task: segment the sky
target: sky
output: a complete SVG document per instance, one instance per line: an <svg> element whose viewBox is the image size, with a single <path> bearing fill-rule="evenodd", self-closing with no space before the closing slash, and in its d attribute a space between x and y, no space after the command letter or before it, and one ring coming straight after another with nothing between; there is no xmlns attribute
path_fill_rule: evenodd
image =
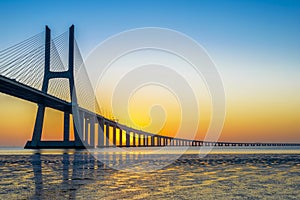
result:
<svg viewBox="0 0 300 200"><path fill-rule="evenodd" d="M226 141L267 142L300 142L300 79L300 1L281 0L249 1L244 0L240 1L195 1L159 0L143 1L126 0L120 1L19 1L14 0L8 1L0 0L0 50L12 45L44 30L44 26L48 25L52 30L52 34L57 35L66 31L71 24L75 25L76 38L84 57L101 42L111 36L120 32L135 28L148 27L159 27L171 29L184 33L195 40L204 47L216 65L223 81L226 97L226 117L223 130L219 140ZM0 146L9 145L22 146L31 137L37 108L35 104L0 94ZM46 121L44 139L55 139L62 130L62 113L49 109L48 116L51 120Z"/></svg>

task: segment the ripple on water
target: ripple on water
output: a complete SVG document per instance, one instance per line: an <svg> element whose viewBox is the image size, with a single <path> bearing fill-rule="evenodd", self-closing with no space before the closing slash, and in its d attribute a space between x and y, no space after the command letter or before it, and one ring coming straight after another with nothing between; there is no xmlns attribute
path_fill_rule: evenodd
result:
<svg viewBox="0 0 300 200"><path fill-rule="evenodd" d="M101 163L88 154L74 153L73 154L39 155L0 155L0 199L51 199L177 199L261 199L262 197L274 199L300 199L299 189L300 185L300 154L213 154L201 159L197 154L186 154L170 164L166 156L157 155L154 160L147 160L147 157L121 156L110 156L112 162ZM107 167L111 164L121 166L125 163L130 164L134 169L151 164L169 164L160 169L152 172L136 173L132 171L120 171Z"/></svg>

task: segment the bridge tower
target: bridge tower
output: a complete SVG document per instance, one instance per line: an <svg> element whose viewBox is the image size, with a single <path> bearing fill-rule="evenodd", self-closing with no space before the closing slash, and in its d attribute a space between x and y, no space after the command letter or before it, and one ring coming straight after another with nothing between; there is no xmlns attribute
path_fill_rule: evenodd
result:
<svg viewBox="0 0 300 200"><path fill-rule="evenodd" d="M32 140L27 142L24 148L40 148L44 147L63 148L85 148L79 136L78 131L75 124L76 117L73 117L74 133L74 141L69 141L70 131L70 116L73 109L64 111L64 132L63 141L41 141L45 112L45 106L41 102L38 107L35 124L32 137ZM42 88L42 92L47 93L48 91L49 79L62 78L68 79L69 84L71 104L72 108L78 108L77 98L74 83L74 24L69 29L69 41L68 64L68 69L65 71L61 71L55 72L50 70L51 42L51 31L48 26L46 26L45 37L45 55L44 74Z"/></svg>

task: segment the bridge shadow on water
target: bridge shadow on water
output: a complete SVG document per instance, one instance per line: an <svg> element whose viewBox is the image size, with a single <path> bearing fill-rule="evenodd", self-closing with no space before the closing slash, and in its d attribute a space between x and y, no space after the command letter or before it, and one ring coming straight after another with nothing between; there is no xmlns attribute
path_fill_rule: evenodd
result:
<svg viewBox="0 0 300 200"><path fill-rule="evenodd" d="M79 150L29 150L17 152L10 151L2 152L0 158L0 199L113 199L217 199L261 199L262 195L277 199L299 199L299 164L300 158L299 149L287 150L278 153L278 147L272 151L264 149L261 153L254 153L248 149L246 153L234 153L227 151L223 154L218 152L200 158L198 154L188 152L180 156L175 153L148 153L141 149L132 148L125 152L113 152L108 149L95 151Z"/></svg>
<svg viewBox="0 0 300 200"><path fill-rule="evenodd" d="M34 193L28 198L33 199L67 199L88 198L91 194L98 199L104 198L113 199L108 195L115 190L118 190L125 186L128 187L127 183L134 181L137 185L139 181L144 184L150 181L155 182L159 182L155 175L157 170L166 167L176 160L181 155L175 154L148 154L133 152L122 153L118 152L91 152L84 150L66 150L62 152L48 154L47 151L39 150L30 156L30 161L33 173ZM131 195L136 193L135 189L131 187ZM86 192L92 190L90 194ZM130 180L131 176L134 179ZM99 190L95 191L97 187ZM146 174L148 174L146 179ZM85 191L88 187L89 189Z"/></svg>
<svg viewBox="0 0 300 200"><path fill-rule="evenodd" d="M285 191L290 193L283 194L291 197L299 194L283 188L298 188L296 181L295 174L299 173L299 154L221 154L211 154L204 158L200 158L195 154L185 154L177 159L178 155L172 154L149 154L133 152L127 153L113 152L105 153L107 152L96 153L85 151L69 151L48 154L42 151L38 151L30 156L30 164L33 174L33 182L34 186L29 193L28 198L31 199L150 199L155 199L163 197L170 199L188 199L193 196L194 198L207 195L217 195L212 191L211 186L220 192L220 199L223 195L233 195L232 199L238 195L242 198L253 197L256 195L273 195L274 192L278 195ZM152 166L158 166L157 170L147 172L135 173ZM252 189L253 180L256 180L256 186ZM269 184L270 188L263 188L264 184ZM233 188L232 194L228 193L230 188ZM277 191L272 191L279 188L284 187ZM120 169L127 169L127 171L118 170ZM259 180L262 176L265 179ZM202 194L199 190L203 190ZM259 189L262 186L263 190Z"/></svg>

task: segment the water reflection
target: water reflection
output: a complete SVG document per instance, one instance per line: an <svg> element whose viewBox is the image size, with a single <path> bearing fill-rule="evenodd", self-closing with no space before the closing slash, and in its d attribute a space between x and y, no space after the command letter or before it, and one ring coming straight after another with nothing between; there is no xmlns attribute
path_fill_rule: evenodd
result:
<svg viewBox="0 0 300 200"><path fill-rule="evenodd" d="M168 158L173 155L156 154L151 156L140 152L132 153L104 152L70 151L54 153L50 152L38 151L30 155L0 155L0 199L214 199L218 198L225 199L258 199L267 195L271 198L279 197L285 199L293 198L300 199L299 186L300 178L300 154L213 154L201 159L197 154L185 154L174 162L156 171L136 173L132 171L119 171L111 167L130 166L137 171L149 165L159 165L168 163ZM94 158L99 156L106 162L100 162Z"/></svg>
<svg viewBox="0 0 300 200"><path fill-rule="evenodd" d="M57 184L53 185L56 188L62 188L62 194L57 194L54 188L51 194L52 187L51 189L48 188L49 184L43 177L49 174L48 170L46 168L49 166L45 166L45 171L43 171L43 166L52 163L43 159L43 163L41 157L47 157L38 153L36 153L31 156L31 162L33 170L34 176L34 180L35 190L34 195L30 198L35 199L58 199L54 197L62 197L61 195L67 199L75 199L76 195L76 191L79 187L78 185L74 184L74 180L83 179L83 174L78 172L81 166L75 161L71 166L70 161L70 156L75 157L74 161L75 160L80 160L81 155L70 155L67 153L62 153L62 171L57 171L60 167L58 163L52 170L62 173L60 186L57 186ZM48 187L44 187L45 184Z"/></svg>
<svg viewBox="0 0 300 200"><path fill-rule="evenodd" d="M51 155L43 154L43 152L38 152L30 156L30 161L33 169L35 189L31 199L55 199L59 198L68 199L76 199L77 193L81 187L87 187L93 183L101 181L105 182L109 181L110 177L114 177L116 173L121 173L115 168L127 170L128 166L132 167L132 171L137 172L142 168L153 165L153 163L149 162L155 159L156 165L160 164L162 162L167 162L167 158L171 158L173 155L152 155L137 153L99 153L101 154L81 151L76 152L65 152L61 154ZM101 159L101 162L96 159Z"/></svg>

